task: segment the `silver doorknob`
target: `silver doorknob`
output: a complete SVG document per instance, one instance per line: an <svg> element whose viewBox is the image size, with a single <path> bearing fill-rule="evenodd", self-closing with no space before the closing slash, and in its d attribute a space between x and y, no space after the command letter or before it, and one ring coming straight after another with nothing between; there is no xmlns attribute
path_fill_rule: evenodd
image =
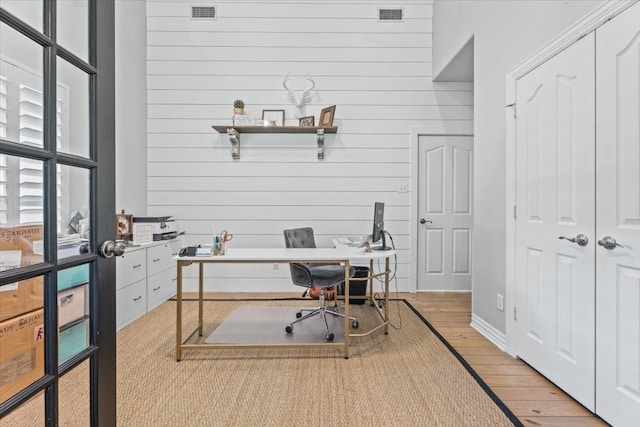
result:
<svg viewBox="0 0 640 427"><path fill-rule="evenodd" d="M120 242L115 242L108 240L101 245L100 250L100 255L105 258L110 258L114 256L122 256L125 251L125 247L124 243Z"/></svg>
<svg viewBox="0 0 640 427"><path fill-rule="evenodd" d="M598 245L602 246L606 249L608 250L612 250L616 248L617 247L621 247L621 248L625 247L619 244L618 244L614 238L610 236L605 236L603 239L598 241Z"/></svg>
<svg viewBox="0 0 640 427"><path fill-rule="evenodd" d="M586 246L588 243L588 237L584 234L578 234L576 237L572 238L565 237L563 236L559 236L558 239L564 239L577 244L580 246Z"/></svg>
<svg viewBox="0 0 640 427"><path fill-rule="evenodd" d="M432 221L428 220L426 220L423 218L422 218L419 220L420 224L424 224L427 223L432 224Z"/></svg>

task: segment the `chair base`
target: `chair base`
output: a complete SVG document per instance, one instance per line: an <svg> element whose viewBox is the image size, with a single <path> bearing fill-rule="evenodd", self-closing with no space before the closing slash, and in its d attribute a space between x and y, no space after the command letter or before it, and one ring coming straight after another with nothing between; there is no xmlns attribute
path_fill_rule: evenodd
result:
<svg viewBox="0 0 640 427"><path fill-rule="evenodd" d="M293 333L293 325L309 318L320 315L324 323L326 332L325 339L328 341L333 341L334 335L329 329L326 316L328 314L343 318L344 320L345 315L337 311L338 307L330 308L325 306L321 306L314 308L302 308L296 315L297 319L285 327L287 333ZM358 320L354 317L349 316L349 320L351 320L353 329L357 329L359 325ZM304 315L301 314L306 311L310 312Z"/></svg>

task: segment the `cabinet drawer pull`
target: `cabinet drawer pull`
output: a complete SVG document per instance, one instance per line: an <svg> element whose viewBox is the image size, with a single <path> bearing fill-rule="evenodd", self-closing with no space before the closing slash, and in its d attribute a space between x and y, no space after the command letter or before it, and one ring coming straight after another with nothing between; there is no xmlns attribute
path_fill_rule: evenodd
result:
<svg viewBox="0 0 640 427"><path fill-rule="evenodd" d="M153 262L161 261L160 260L160 258L156 259L154 259Z"/></svg>
<svg viewBox="0 0 640 427"><path fill-rule="evenodd" d="M133 299L133 301L137 301L141 299L143 297L139 296L138 297Z"/></svg>
<svg viewBox="0 0 640 427"><path fill-rule="evenodd" d="M160 289L162 287L159 286L155 288L153 288L153 291L156 291Z"/></svg>
<svg viewBox="0 0 640 427"><path fill-rule="evenodd" d="M141 267L141 264L137 264L139 265L135 265L131 268L136 269Z"/></svg>

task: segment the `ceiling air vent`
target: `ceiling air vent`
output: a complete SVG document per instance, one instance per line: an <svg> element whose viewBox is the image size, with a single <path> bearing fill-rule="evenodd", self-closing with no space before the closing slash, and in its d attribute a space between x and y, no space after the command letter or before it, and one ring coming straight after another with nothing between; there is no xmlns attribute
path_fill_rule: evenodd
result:
<svg viewBox="0 0 640 427"><path fill-rule="evenodd" d="M199 6L192 6L191 11L192 18L199 19L216 19L216 7L214 6L205 7Z"/></svg>
<svg viewBox="0 0 640 427"><path fill-rule="evenodd" d="M378 21L386 22L403 22L403 9L378 9L379 13Z"/></svg>

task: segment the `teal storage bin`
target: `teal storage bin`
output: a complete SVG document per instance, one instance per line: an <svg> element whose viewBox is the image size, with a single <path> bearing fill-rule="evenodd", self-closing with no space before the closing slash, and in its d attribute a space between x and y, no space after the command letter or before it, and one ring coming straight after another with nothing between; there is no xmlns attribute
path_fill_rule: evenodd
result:
<svg viewBox="0 0 640 427"><path fill-rule="evenodd" d="M77 266L62 270L58 271L58 291L60 291L81 284L89 282L89 264L83 264Z"/></svg>
<svg viewBox="0 0 640 427"><path fill-rule="evenodd" d="M86 319L81 322L70 327L64 330L60 331L59 336L59 365L85 349L89 346L89 319Z"/></svg>

